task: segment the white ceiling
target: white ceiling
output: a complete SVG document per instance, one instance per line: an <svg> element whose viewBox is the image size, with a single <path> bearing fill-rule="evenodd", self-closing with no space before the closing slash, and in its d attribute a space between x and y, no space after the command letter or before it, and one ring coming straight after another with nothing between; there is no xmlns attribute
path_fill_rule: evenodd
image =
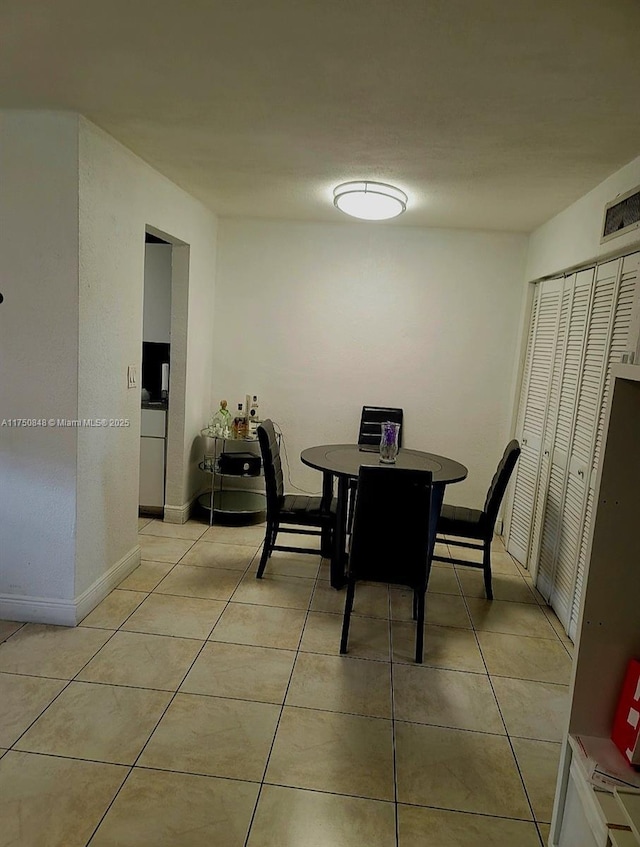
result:
<svg viewBox="0 0 640 847"><path fill-rule="evenodd" d="M348 178L370 178L395 183L408 193L411 205L396 224L530 231L640 153L640 2L634 0L169 0L2 0L0 7L0 108L70 109L82 113L221 215L333 221L346 220L330 203L331 187Z"/></svg>

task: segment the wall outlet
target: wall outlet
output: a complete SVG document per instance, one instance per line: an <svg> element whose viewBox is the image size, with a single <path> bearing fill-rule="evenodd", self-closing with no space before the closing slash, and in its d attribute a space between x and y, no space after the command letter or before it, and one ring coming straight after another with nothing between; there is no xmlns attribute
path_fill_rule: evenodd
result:
<svg viewBox="0 0 640 847"><path fill-rule="evenodd" d="M137 387L137 369L136 365L129 365L127 373L128 387L129 389Z"/></svg>

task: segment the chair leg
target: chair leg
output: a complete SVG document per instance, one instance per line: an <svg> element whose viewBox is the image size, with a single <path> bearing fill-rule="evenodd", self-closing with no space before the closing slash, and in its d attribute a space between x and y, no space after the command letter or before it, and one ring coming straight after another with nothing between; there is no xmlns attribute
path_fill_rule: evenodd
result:
<svg viewBox="0 0 640 847"><path fill-rule="evenodd" d="M484 581L487 600L493 600L491 564L491 539L489 539L484 541L483 559Z"/></svg>
<svg viewBox="0 0 640 847"><path fill-rule="evenodd" d="M332 554L332 547L333 543L332 536L331 527L327 526L321 528L321 542L320 546L321 550L321 556L324 558L330 558Z"/></svg>
<svg viewBox="0 0 640 847"><path fill-rule="evenodd" d="M340 650L341 655L347 653L347 646L351 613L355 594L355 580L349 580L348 584L346 597L341 639Z"/></svg>
<svg viewBox="0 0 640 847"><path fill-rule="evenodd" d="M415 622L418 616L418 592L414 590L412 601L412 617Z"/></svg>
<svg viewBox="0 0 640 847"><path fill-rule="evenodd" d="M257 579L261 579L263 575L266 564L273 550L278 532L278 525L275 523L268 522L260 561L257 571L256 576Z"/></svg>
<svg viewBox="0 0 640 847"><path fill-rule="evenodd" d="M425 592L420 591L415 593L414 596L417 600L416 644L415 662L421 664L423 660L424 628L425 604Z"/></svg>

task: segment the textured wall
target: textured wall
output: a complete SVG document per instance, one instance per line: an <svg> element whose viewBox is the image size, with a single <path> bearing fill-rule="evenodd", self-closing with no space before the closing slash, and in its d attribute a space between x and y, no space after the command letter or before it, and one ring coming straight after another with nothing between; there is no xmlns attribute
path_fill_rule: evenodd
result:
<svg viewBox="0 0 640 847"><path fill-rule="evenodd" d="M213 401L225 396L231 404L250 392L260 395L262 415L274 418L285 432L293 484L318 491L321 477L298 462L301 449L314 444L355 441L362 404L402 406L405 411L405 445L454 457L469 467L469 480L450 490L448 500L463 498L471 505L481 506L492 474L509 435L515 360L522 301L526 237L508 234L387 227L383 225L280 223L221 219L217 267Z"/></svg>
<svg viewBox="0 0 640 847"><path fill-rule="evenodd" d="M0 289L5 299L0 308L0 419L73 419L77 417L78 307L78 240L77 117L66 114L22 112L0 112ZM0 604L2 595L69 600L74 597L74 573L76 514L76 429L58 427L4 427L0 427Z"/></svg>

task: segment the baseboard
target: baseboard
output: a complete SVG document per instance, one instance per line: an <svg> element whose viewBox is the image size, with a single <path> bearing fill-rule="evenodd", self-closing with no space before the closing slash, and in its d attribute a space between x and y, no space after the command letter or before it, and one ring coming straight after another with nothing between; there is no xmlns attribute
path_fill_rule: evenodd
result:
<svg viewBox="0 0 640 847"><path fill-rule="evenodd" d="M71 626L76 626L76 607L74 601L48 598L14 595L0 595L0 619L14 621Z"/></svg>
<svg viewBox="0 0 640 847"><path fill-rule="evenodd" d="M180 506L164 505L164 522L172 524L183 524L187 522L191 516L198 495L196 494L186 503Z"/></svg>
<svg viewBox="0 0 640 847"><path fill-rule="evenodd" d="M140 564L140 548L137 544L81 595L73 601L50 598L14 595L0 595L0 620L6 620L66 626L74 626L81 620L127 576Z"/></svg>
<svg viewBox="0 0 640 847"><path fill-rule="evenodd" d="M74 604L76 613L74 624L78 623L91 611L140 564L141 556L140 546L136 545L76 599Z"/></svg>

